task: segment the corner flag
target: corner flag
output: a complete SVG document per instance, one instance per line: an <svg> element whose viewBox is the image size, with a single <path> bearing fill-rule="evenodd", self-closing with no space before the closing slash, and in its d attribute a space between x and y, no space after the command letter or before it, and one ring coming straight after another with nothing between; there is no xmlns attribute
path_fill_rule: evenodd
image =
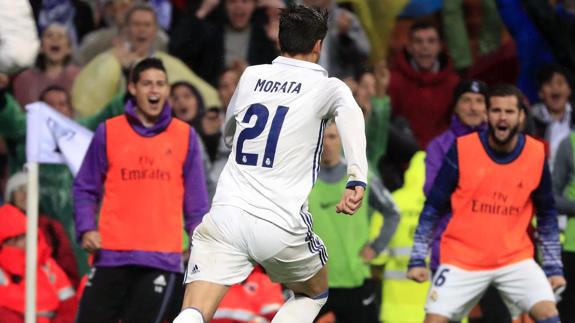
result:
<svg viewBox="0 0 575 323"><path fill-rule="evenodd" d="M47 163L58 164L67 164L74 176L78 173L87 150L92 138L93 133L76 122L69 118L59 113L43 102L35 102L26 106L27 114L27 125L26 154L27 162Z"/></svg>

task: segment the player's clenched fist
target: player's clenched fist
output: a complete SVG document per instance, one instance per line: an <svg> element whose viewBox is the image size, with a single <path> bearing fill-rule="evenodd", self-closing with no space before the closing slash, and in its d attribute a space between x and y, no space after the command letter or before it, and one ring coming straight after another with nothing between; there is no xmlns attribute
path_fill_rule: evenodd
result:
<svg viewBox="0 0 575 323"><path fill-rule="evenodd" d="M342 213L351 215L355 213L361 206L364 194L364 188L361 186L355 186L354 188L350 188L346 189L342 198L336 207L336 213Z"/></svg>
<svg viewBox="0 0 575 323"><path fill-rule="evenodd" d="M412 267L407 273L407 278L420 283L423 282L427 281L429 278L429 273L427 268L423 267Z"/></svg>

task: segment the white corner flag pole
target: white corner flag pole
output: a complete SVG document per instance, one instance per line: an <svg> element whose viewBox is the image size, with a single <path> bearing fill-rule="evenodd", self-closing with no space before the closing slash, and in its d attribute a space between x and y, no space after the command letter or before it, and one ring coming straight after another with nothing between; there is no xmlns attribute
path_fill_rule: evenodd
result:
<svg viewBox="0 0 575 323"><path fill-rule="evenodd" d="M39 175L39 164L36 162L30 162L26 164L28 174L27 193L27 223L26 246L26 266L25 277L26 281L25 316L25 323L36 323L36 311L37 259L38 216L39 192L39 183L38 179Z"/></svg>
<svg viewBox="0 0 575 323"><path fill-rule="evenodd" d="M92 137L92 133L70 119L60 114L43 102L37 102L26 105L27 113L26 117L27 123L26 150L28 178L27 195L27 224L26 247L26 273L25 323L36 323L36 316L37 256L39 188L39 163L62 164L68 164L73 174L77 174Z"/></svg>

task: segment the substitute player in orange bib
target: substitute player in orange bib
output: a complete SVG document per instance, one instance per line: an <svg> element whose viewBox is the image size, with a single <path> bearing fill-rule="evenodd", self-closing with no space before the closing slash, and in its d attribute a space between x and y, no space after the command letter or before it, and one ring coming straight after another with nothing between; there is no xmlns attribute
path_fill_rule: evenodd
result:
<svg viewBox="0 0 575 323"><path fill-rule="evenodd" d="M440 265L433 279L426 305L426 322L444 322L461 320L478 301L489 285L495 285L514 317L526 311L537 322L553 323L559 321L553 291L565 286L561 262L557 213L552 195L550 173L546 162L543 144L519 131L525 119L522 92L510 85L499 85L490 90L488 114L488 130L459 137L447 154L422 212L415 236L409 265L408 278L421 282L427 280L429 276L425 261L432 235L442 215L451 207L452 216L440 242ZM537 230L542 258L542 268L535 262L533 243L528 231L534 212L537 217Z"/></svg>

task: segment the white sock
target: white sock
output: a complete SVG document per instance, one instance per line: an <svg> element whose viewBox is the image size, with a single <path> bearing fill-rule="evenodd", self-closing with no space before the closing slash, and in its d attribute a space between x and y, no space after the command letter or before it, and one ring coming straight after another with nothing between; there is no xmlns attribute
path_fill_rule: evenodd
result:
<svg viewBox="0 0 575 323"><path fill-rule="evenodd" d="M326 303L328 295L328 290L313 299L303 295L296 295L288 300L280 309L273 319L271 323L309 323L313 322L323 305Z"/></svg>
<svg viewBox="0 0 575 323"><path fill-rule="evenodd" d="M197 309L193 307L188 307L181 311L179 315L174 319L173 323L204 323L203 317L200 311Z"/></svg>

